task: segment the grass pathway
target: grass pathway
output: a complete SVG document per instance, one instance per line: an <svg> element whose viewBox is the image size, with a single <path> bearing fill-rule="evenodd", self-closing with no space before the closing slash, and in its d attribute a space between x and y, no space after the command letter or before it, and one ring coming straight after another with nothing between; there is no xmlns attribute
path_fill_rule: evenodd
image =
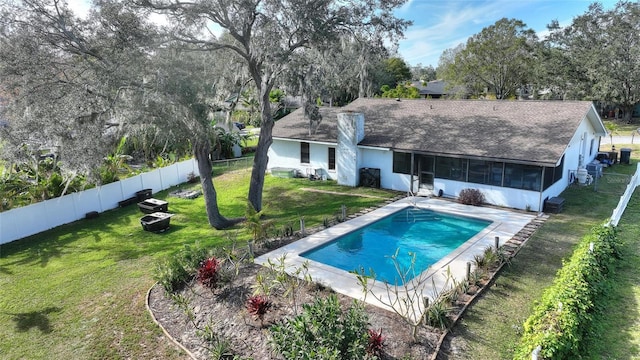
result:
<svg viewBox="0 0 640 360"><path fill-rule="evenodd" d="M477 301L453 330L447 345L448 351L440 358L445 359L512 359L514 350L522 334L522 325L531 313L535 302L541 295L543 290L551 284L557 271L562 265L562 260L569 257L575 245L588 230L611 216L612 209L616 207L621 191L618 195L610 191L611 185L604 180L598 193L587 187L573 186L564 191L562 195L566 200L563 212L559 214L552 214L543 227L536 232L513 260L511 265L504 268L502 272L496 279L494 286ZM627 302L629 308L622 311L633 320L625 320L625 328L634 328L627 326L638 319L638 300L635 298ZM634 241L636 249L640 246L638 229L622 224L620 232ZM633 172L636 168L635 161L632 166L619 165L607 170L617 172ZM640 204L635 196L625 217L635 211L640 212ZM640 272L640 260L629 256L629 267L635 267ZM630 340L623 343L637 343L640 339L636 326ZM622 332L615 325L607 329L613 337ZM631 359L639 357L602 357L594 356L593 359ZM632 276L627 281L636 283L639 288L634 290L634 295L640 289L639 279ZM640 223L640 218L628 220L623 216L623 224L628 221ZM600 342L606 350L610 343ZM625 269L618 274L628 274ZM603 339L597 335L593 340Z"/></svg>
<svg viewBox="0 0 640 360"><path fill-rule="evenodd" d="M623 256L611 278L611 286L607 293L606 303L594 320L594 331L586 342L588 345L583 358L596 360L605 359L640 359L640 193L636 191L618 226L620 239L624 244L622 251Z"/></svg>

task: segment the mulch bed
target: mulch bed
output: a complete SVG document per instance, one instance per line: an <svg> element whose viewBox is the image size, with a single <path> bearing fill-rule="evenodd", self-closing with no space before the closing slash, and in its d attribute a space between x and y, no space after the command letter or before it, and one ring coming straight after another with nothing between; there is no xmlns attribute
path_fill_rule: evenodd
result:
<svg viewBox="0 0 640 360"><path fill-rule="evenodd" d="M252 295L256 273L264 267L251 263L243 263L239 269L238 275L232 281L213 291L198 284L194 281L173 295L168 295L158 283L150 289L148 295L148 307L152 316L168 337L194 359L212 359L212 350L224 348L230 359L235 355L242 357L257 359L276 359L280 357L272 351L268 327L283 319L295 316L296 312L288 298L275 292L270 298L274 304L271 311L266 314L263 325L248 313L245 307L247 298ZM386 338L384 359L435 359L449 331L425 326L420 326L417 343L411 336L411 328L402 317L393 312L367 304L365 308L369 318L371 329L380 330ZM493 268L479 287L473 286L454 303L449 314L450 327L454 326L464 312L482 292L490 287L490 281L502 267ZM514 256L523 244L544 221L547 217L538 217L506 243L505 249L510 256ZM301 288L297 296L298 303L310 303L318 297L325 297L333 293L330 289L313 284ZM270 249L262 248L259 252L272 251L274 246L281 246L296 240L297 236L269 243ZM353 303L354 299L341 294L336 295L345 309ZM176 296L184 300L182 307L178 306L175 300ZM206 334L210 334L211 341L205 340Z"/></svg>

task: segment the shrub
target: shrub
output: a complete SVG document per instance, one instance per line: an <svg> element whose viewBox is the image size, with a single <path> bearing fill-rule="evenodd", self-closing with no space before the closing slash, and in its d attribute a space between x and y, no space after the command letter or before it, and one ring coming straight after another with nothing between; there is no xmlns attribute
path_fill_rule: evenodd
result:
<svg viewBox="0 0 640 360"><path fill-rule="evenodd" d="M159 261L155 266L153 275L154 279L162 285L166 292L171 293L175 291L191 277L191 275L185 268L178 257L168 256Z"/></svg>
<svg viewBox="0 0 640 360"><path fill-rule="evenodd" d="M299 292L302 287L311 283L312 279L308 272L308 260L298 267L291 267L287 272L286 258L285 254L278 258L277 257L275 262L269 259L262 269L256 275L256 281L254 285L254 294L270 295L275 289L288 298L293 309L296 314L298 313L298 298Z"/></svg>
<svg viewBox="0 0 640 360"><path fill-rule="evenodd" d="M378 331L369 328L368 333L368 345L366 350L367 354L378 357L382 356L384 351L386 337L382 335L382 328Z"/></svg>
<svg viewBox="0 0 640 360"><path fill-rule="evenodd" d="M209 256L209 252L197 243L193 246L189 245L185 245L183 249L175 253L165 257L156 263L154 271L154 279L160 283L166 291L170 293L175 291L180 288L183 284L189 281L198 270L203 260Z"/></svg>
<svg viewBox="0 0 640 360"><path fill-rule="evenodd" d="M250 297L249 297L246 304L248 312L256 318L260 320L261 324L263 324L265 314L272 308L272 302L268 300L266 296L255 295Z"/></svg>
<svg viewBox="0 0 640 360"><path fill-rule="evenodd" d="M355 303L343 313L338 298L331 294L328 298L317 298L313 304L304 304L302 313L294 318L285 320L278 324L271 327L270 332L272 336L271 343L275 350L282 355L284 359L365 359L367 355L367 349L369 345L369 337L367 327L368 319L363 307Z"/></svg>
<svg viewBox="0 0 640 360"><path fill-rule="evenodd" d="M189 245L185 245L179 252L174 255L181 263L185 269L187 271L192 275L196 274L200 266L204 259L207 259L211 255L209 250L202 246L197 242L193 246Z"/></svg>
<svg viewBox="0 0 640 360"><path fill-rule="evenodd" d="M476 189L462 189L458 197L458 201L463 204L468 205L479 206L485 203L485 198L483 194L480 190Z"/></svg>
<svg viewBox="0 0 640 360"><path fill-rule="evenodd" d="M449 318L447 316L451 309L451 307L446 303L450 300L445 297L439 297L426 309L425 316L424 320L426 325L438 328L443 329L447 328L450 322Z"/></svg>
<svg viewBox="0 0 640 360"><path fill-rule="evenodd" d="M219 275L220 265L220 261L214 257L210 257L202 262L197 274L198 281L204 286L213 289L217 286Z"/></svg>
<svg viewBox="0 0 640 360"><path fill-rule="evenodd" d="M269 230L274 226L273 220L263 220L264 213L265 209L264 208L260 211L256 211L251 203L247 202L245 214L246 219L244 223L245 227L252 233L254 242L255 241L263 240L267 238Z"/></svg>
<svg viewBox="0 0 640 360"><path fill-rule="evenodd" d="M581 354L582 340L589 331L593 314L607 286L607 274L612 270L615 260L620 256L614 228L603 225L594 229L582 239L571 257L558 272L553 285L545 290L539 303L524 324L524 331L515 355L514 359L530 359L532 351L540 346L539 355L545 359L558 359L579 358Z"/></svg>
<svg viewBox="0 0 640 360"><path fill-rule="evenodd" d="M482 254L474 255L474 262L477 268L485 272L494 266L498 265L500 264L500 260L497 253L493 251L493 248L487 247Z"/></svg>
<svg viewBox="0 0 640 360"><path fill-rule="evenodd" d="M187 179L188 183L196 183L200 181L200 180L199 176L196 176L194 172L191 172L187 174Z"/></svg>

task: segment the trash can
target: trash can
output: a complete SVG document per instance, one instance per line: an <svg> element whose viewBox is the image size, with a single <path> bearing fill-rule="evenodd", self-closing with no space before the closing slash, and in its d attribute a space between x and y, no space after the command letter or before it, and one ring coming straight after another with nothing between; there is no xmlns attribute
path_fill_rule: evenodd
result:
<svg viewBox="0 0 640 360"><path fill-rule="evenodd" d="M630 164L630 156L632 149L630 148L621 148L620 151L620 163L623 164Z"/></svg>

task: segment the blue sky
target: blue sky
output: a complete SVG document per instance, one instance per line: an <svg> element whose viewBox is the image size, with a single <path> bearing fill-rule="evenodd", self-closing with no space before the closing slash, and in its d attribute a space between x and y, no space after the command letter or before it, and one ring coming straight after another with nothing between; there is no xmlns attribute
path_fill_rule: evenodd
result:
<svg viewBox="0 0 640 360"><path fill-rule="evenodd" d="M504 17L522 20L527 26L537 32L540 37L544 36L547 24L556 19L563 26L569 25L573 18L586 12L591 1L587 0L408 0L404 6L396 11L396 16L413 21L413 25L405 31L405 38L400 41L398 50L402 58L410 65L416 65L420 63L425 66L430 65L437 67L439 57L443 51L465 42L471 36ZM70 7L80 14L86 13L89 6L89 0L68 0ZM604 5L606 9L612 8L617 0L600 0Z"/></svg>
<svg viewBox="0 0 640 360"><path fill-rule="evenodd" d="M413 21L413 25L405 31L405 39L400 41L398 50L402 58L410 65L416 65L420 63L425 66L430 65L437 67L440 55L445 50L466 42L469 37L479 32L484 28L493 24L502 18L516 19L521 20L541 37L546 33L546 25L553 20L558 20L561 26L569 25L574 17L584 14L593 1L581 0L493 0L489 1L479 0L409 0L407 4L396 12L396 16ZM614 0L599 1L607 10L616 5Z"/></svg>

